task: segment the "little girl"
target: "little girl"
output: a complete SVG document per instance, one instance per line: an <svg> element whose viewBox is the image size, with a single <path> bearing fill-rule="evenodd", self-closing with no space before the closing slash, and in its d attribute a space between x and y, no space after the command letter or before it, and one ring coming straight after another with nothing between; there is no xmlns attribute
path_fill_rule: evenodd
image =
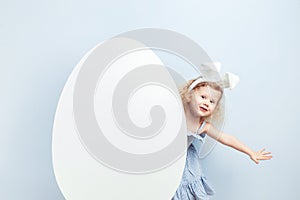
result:
<svg viewBox="0 0 300 200"><path fill-rule="evenodd" d="M214 191L207 181L201 169L199 154L206 134L212 138L223 144L231 147L246 154L257 164L258 164L260 160L267 160L272 159L271 152L265 152L265 148L259 151L254 151L232 136L224 133L215 128L209 120L211 117L218 114L220 105L220 100L223 94L223 89L218 83L206 81L202 76L200 78L191 80L186 84L180 92L184 108L187 123L188 147L185 167L180 185L172 199L173 200L204 200L209 199L209 196L213 195Z"/></svg>

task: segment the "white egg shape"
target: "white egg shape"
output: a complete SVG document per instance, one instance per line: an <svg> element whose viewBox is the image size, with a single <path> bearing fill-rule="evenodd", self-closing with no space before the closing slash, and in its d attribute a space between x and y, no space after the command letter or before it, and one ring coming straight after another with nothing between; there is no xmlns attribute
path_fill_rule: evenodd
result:
<svg viewBox="0 0 300 200"><path fill-rule="evenodd" d="M87 53L72 72L63 90L57 108L53 128L53 138L52 142L53 164L55 176L60 189L66 199L77 200L97 199L114 200L126 199L135 200L163 200L170 199L175 192L180 182L185 163L186 135L186 125L180 98L174 81L157 55L143 43L138 40L123 36L113 38L98 45Z"/></svg>

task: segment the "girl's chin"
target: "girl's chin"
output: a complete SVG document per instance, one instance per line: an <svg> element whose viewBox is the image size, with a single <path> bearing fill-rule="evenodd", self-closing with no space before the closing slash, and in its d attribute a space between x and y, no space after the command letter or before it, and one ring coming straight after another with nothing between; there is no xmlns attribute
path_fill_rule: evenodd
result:
<svg viewBox="0 0 300 200"><path fill-rule="evenodd" d="M206 117L209 116L209 112L205 112L203 113L204 112L200 113L201 118L202 117Z"/></svg>

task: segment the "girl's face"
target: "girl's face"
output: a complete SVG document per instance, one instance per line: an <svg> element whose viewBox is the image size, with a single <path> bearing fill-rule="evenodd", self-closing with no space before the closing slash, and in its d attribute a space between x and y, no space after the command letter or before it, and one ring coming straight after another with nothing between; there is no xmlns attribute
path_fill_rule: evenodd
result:
<svg viewBox="0 0 300 200"><path fill-rule="evenodd" d="M221 92L212 88L209 86L203 86L193 90L191 93L191 99L188 105L191 112L194 116L195 117L206 117L211 115L214 111L221 97Z"/></svg>

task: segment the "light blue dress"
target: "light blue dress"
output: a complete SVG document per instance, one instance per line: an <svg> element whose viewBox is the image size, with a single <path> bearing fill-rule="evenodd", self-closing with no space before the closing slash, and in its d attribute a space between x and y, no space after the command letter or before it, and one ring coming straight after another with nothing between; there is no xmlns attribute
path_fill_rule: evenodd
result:
<svg viewBox="0 0 300 200"><path fill-rule="evenodd" d="M199 135L195 132L188 131L188 144L189 146L187 150L187 154L185 167L182 178L181 182L175 194L171 200L206 200L215 193L211 186L208 184L207 180L202 171L199 154L201 150L202 145L203 145L206 134ZM205 121L200 127L197 132L198 132L205 126Z"/></svg>

